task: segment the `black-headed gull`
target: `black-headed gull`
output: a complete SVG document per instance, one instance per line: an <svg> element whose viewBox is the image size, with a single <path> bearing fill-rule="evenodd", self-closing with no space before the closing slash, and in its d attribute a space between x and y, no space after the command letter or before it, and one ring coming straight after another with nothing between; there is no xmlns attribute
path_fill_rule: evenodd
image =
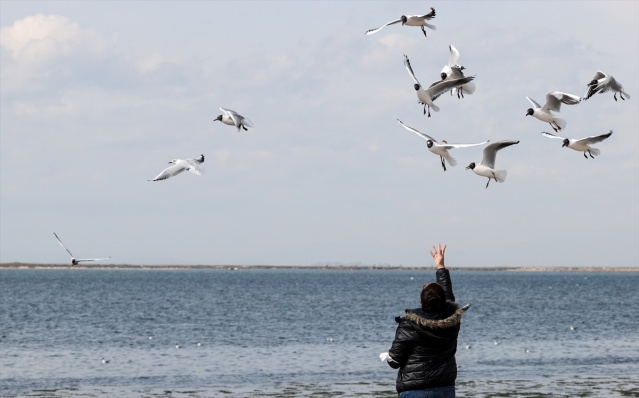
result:
<svg viewBox="0 0 639 398"><path fill-rule="evenodd" d="M71 264L75 266L76 265L81 262L96 261L106 260L112 258L110 257L105 258L87 259L76 259L72 254L63 244L60 239L55 232L53 233L56 238L58 242L67 252L70 255L71 259Z"/></svg>
<svg viewBox="0 0 639 398"><path fill-rule="evenodd" d="M593 96L593 95L598 92L601 94L610 91L614 91L614 98L617 102L617 93L619 93L621 99L625 101L624 95L629 99L630 97L627 93L623 91L623 87L615 80L613 76L608 75L601 71L597 71L590 83L587 84L588 90L584 98L586 100Z"/></svg>
<svg viewBox="0 0 639 398"><path fill-rule="evenodd" d="M551 111L559 112L562 103L569 105L577 104L582 100L578 96L557 91L553 91L546 94L546 102L542 107L532 99L526 96L533 106L534 107L527 110L526 116L531 115L540 120L549 123L554 130L556 132L566 127L566 120L558 118L553 115Z"/></svg>
<svg viewBox="0 0 639 398"><path fill-rule="evenodd" d="M430 117L430 111L431 107L435 112L439 111L439 107L432 102L437 99L441 94L474 80L475 76L471 76L458 79L442 80L432 83L429 88L425 89L423 87L416 78L409 61L408 57L404 54L404 65L415 83L414 86L420 104L424 104L424 115L426 112L428 106L428 117Z"/></svg>
<svg viewBox="0 0 639 398"><path fill-rule="evenodd" d="M452 80L466 77L462 71L466 68L458 64L459 54L458 50L453 45L449 45L450 56L448 64L443 67L440 76L442 80ZM463 98L465 94L473 94L476 89L475 82L469 82L456 88L458 98Z"/></svg>
<svg viewBox="0 0 639 398"><path fill-rule="evenodd" d="M483 158L478 166L474 162L465 168L468 169L472 169L475 174L489 178L486 187L487 189L491 179L501 183L505 181L507 173L506 170L495 170L495 160L497 152L498 151L509 146L520 143L519 141L507 140L500 141L489 144L483 149Z"/></svg>
<svg viewBox="0 0 639 398"><path fill-rule="evenodd" d="M174 159L169 162L169 164L173 164L165 169L153 179L148 181L155 181L164 180L177 175L181 173L186 170L190 171L190 172L200 176L204 173L204 169L199 165L204 162L204 155L202 155L196 159Z"/></svg>
<svg viewBox="0 0 639 398"><path fill-rule="evenodd" d="M220 121L225 124L229 125L236 126L238 133L241 128L248 132L247 127L255 127L251 121L232 110L220 107L219 109L223 112L223 115L219 115L214 121Z"/></svg>
<svg viewBox="0 0 639 398"><path fill-rule="evenodd" d="M385 24L378 28L368 30L364 33L367 35L373 34L379 31L385 27L391 25L396 24L401 22L402 26L420 26L423 33L427 38L425 27L435 30L436 26L425 22L435 17L435 9L431 7L430 13L423 15L403 15L398 19L389 22Z"/></svg>
<svg viewBox="0 0 639 398"><path fill-rule="evenodd" d="M589 144L592 144L600 142L606 139L612 135L613 131L612 130L607 133L597 136L591 136L579 139L571 139L544 132L540 133L545 137L559 139L563 140L562 147L567 147L580 152L583 152L584 157L587 159L586 152L592 158L599 155L600 151L599 149L590 147Z"/></svg>
<svg viewBox="0 0 639 398"><path fill-rule="evenodd" d="M455 159L449 154L448 150L455 148L469 147L482 145L487 143L489 141L473 144L448 144L445 140L440 144L435 139L428 135L420 132L415 129L404 124L398 119L398 124L407 130L416 134L427 141L427 146L430 151L440 157L442 168L446 171L445 159L446 161L447 159L450 166L455 166L457 163Z"/></svg>

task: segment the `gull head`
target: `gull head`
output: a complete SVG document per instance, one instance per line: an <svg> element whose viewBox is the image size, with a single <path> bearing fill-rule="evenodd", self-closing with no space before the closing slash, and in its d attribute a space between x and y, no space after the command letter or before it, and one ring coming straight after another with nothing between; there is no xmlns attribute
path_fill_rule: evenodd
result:
<svg viewBox="0 0 639 398"><path fill-rule="evenodd" d="M526 115L526 116L533 115L534 111L532 108L528 108Z"/></svg>
<svg viewBox="0 0 639 398"><path fill-rule="evenodd" d="M465 168L466 170L470 169L473 170L475 167L476 166L474 162L473 162L469 164L470 165Z"/></svg>
<svg viewBox="0 0 639 398"><path fill-rule="evenodd" d="M440 76L441 76L441 80L446 80L446 79L448 75L444 72L442 72Z"/></svg>
<svg viewBox="0 0 639 398"><path fill-rule="evenodd" d="M174 159L169 162L167 163L170 164L175 164L178 162L176 161L178 160Z"/></svg>
<svg viewBox="0 0 639 398"><path fill-rule="evenodd" d="M421 87L420 84L414 84L414 89L417 91L419 91Z"/></svg>
<svg viewBox="0 0 639 398"><path fill-rule="evenodd" d="M402 22L402 26L403 24L404 26L407 21L407 17L404 15L403 14L400 18Z"/></svg>
<svg viewBox="0 0 639 398"><path fill-rule="evenodd" d="M562 148L568 146L569 144L569 138L568 140L567 138L563 140L563 143Z"/></svg>
<svg viewBox="0 0 639 398"><path fill-rule="evenodd" d="M219 115L216 119L213 120L215 121L222 121L222 119L223 115Z"/></svg>
<svg viewBox="0 0 639 398"><path fill-rule="evenodd" d="M427 144L426 142L428 148L431 148L433 145L433 141L431 140L427 140Z"/></svg>
<svg viewBox="0 0 639 398"><path fill-rule="evenodd" d="M591 82L586 85L588 86L594 86L598 84L597 80L592 80Z"/></svg>

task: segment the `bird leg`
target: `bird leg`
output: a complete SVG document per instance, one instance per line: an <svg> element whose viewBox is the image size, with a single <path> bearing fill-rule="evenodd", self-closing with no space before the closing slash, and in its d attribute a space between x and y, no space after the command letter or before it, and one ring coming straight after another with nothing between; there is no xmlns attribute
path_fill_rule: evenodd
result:
<svg viewBox="0 0 639 398"><path fill-rule="evenodd" d="M431 117L430 111L430 107L428 104L428 117Z"/></svg>
<svg viewBox="0 0 639 398"><path fill-rule="evenodd" d="M243 125L240 126L246 131L248 131L248 129Z"/></svg>
<svg viewBox="0 0 639 398"><path fill-rule="evenodd" d="M423 112L425 116L426 113L426 104L424 104L424 107Z"/></svg>
<svg viewBox="0 0 639 398"><path fill-rule="evenodd" d="M556 124L556 123L551 122L549 123L556 133L557 132L562 129L557 125ZM557 127L554 126L556 125Z"/></svg>
<svg viewBox="0 0 639 398"><path fill-rule="evenodd" d="M614 97L615 101L617 101L617 96L616 98L617 93L615 93L613 97Z"/></svg>
<svg viewBox="0 0 639 398"><path fill-rule="evenodd" d="M620 92L619 94L621 99L625 101L625 98L624 98L622 93Z"/></svg>
<svg viewBox="0 0 639 398"><path fill-rule="evenodd" d="M441 164L444 170L445 171L446 171L445 160L442 156L440 156Z"/></svg>
<svg viewBox="0 0 639 398"><path fill-rule="evenodd" d="M586 159L588 159L588 157L586 155L586 151L584 151L583 154Z"/></svg>
<svg viewBox="0 0 639 398"><path fill-rule="evenodd" d="M485 188L487 189L489 185L491 178L488 178L488 181Z"/></svg>
<svg viewBox="0 0 639 398"><path fill-rule="evenodd" d="M588 150L588 153L590 157L594 159L594 155L593 157L592 154L590 150Z"/></svg>
<svg viewBox="0 0 639 398"><path fill-rule="evenodd" d="M427 37L427 34L425 29L424 26L421 26L421 29L425 37Z"/></svg>

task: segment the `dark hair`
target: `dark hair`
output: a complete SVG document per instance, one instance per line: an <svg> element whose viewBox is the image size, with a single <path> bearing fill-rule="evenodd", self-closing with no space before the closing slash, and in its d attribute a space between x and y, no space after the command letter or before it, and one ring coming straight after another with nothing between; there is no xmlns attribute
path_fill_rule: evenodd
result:
<svg viewBox="0 0 639 398"><path fill-rule="evenodd" d="M428 312L436 312L440 311L443 307L446 301L446 297L444 288L440 285L436 283L429 283L423 286L420 297L421 301L422 309Z"/></svg>

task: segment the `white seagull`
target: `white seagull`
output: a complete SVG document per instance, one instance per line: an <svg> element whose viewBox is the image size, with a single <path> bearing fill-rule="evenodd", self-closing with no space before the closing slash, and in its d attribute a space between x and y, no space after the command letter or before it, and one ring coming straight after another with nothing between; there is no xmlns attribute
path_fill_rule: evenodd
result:
<svg viewBox="0 0 639 398"><path fill-rule="evenodd" d="M559 112L562 103L570 105L578 104L582 99L578 96L557 91L556 91L546 93L546 103L542 106L527 96L525 97L532 103L533 107L528 109L526 115L527 116L531 115L540 120L549 123L556 132L566 127L566 120L558 118L553 115L551 111Z"/></svg>
<svg viewBox="0 0 639 398"><path fill-rule="evenodd" d="M597 136L591 136L579 139L571 139L544 132L540 133L544 136L549 138L562 139L563 143L562 147L567 147L580 152L583 152L584 157L587 159L586 152L592 159L600 154L600 150L596 148L591 147L588 145L600 142L606 139L612 135L613 131L612 130L607 133Z"/></svg>
<svg viewBox="0 0 639 398"><path fill-rule="evenodd" d="M225 124L229 125L236 126L238 133L241 128L248 131L247 127L254 127L253 123L248 119L240 115L236 112L232 110L220 107L219 109L223 112L223 115L219 115L214 121L220 121Z"/></svg>
<svg viewBox="0 0 639 398"><path fill-rule="evenodd" d="M420 132L415 129L404 124L398 119L398 124L407 130L412 132L424 139L427 140L426 143L429 150L440 157L442 168L446 171L445 159L446 161L447 159L450 166L455 166L457 163L455 159L449 154L448 150L454 148L469 147L482 145L487 143L489 141L473 144L448 144L445 140L440 144L435 139L428 135Z"/></svg>
<svg viewBox="0 0 639 398"><path fill-rule="evenodd" d="M365 32L366 35L370 35L375 33L387 26L399 23L401 22L402 26L420 26L423 33L426 38L428 36L424 27L427 27L433 30L437 29L434 25L425 22L435 17L435 9L431 7L431 11L425 15L403 15L398 19L389 22L376 29L371 29Z"/></svg>
<svg viewBox="0 0 639 398"><path fill-rule="evenodd" d="M472 169L474 173L481 176L488 177L488 181L486 187L487 189L491 179L501 183L505 181L507 173L506 170L494 170L497 151L502 149L511 145L518 144L520 141L506 140L499 141L489 144L483 149L483 156L480 164L476 165L473 161L466 169Z"/></svg>
<svg viewBox="0 0 639 398"><path fill-rule="evenodd" d="M404 54L404 65L415 83L414 86L420 104L424 104L424 114L426 114L426 110L428 106L428 117L430 117L430 108L437 112L440 108L432 102L435 100L443 93L467 83L473 80L476 76L471 76L457 79L445 80L441 80L433 83L429 88L425 89L423 87L416 78L409 61L408 57Z"/></svg>
<svg viewBox="0 0 639 398"><path fill-rule="evenodd" d="M598 92L601 94L612 90L614 93L614 98L617 102L617 93L619 93L621 99L625 101L624 94L629 100L630 96L623 91L623 87L615 80L613 76L608 75L601 71L597 71L590 83L587 84L588 90L584 99L586 100Z"/></svg>
<svg viewBox="0 0 639 398"><path fill-rule="evenodd" d="M450 55L448 64L443 67L440 74L441 80L452 80L466 77L462 71L466 68L458 64L459 54L458 50L453 45L449 45ZM476 89L475 82L469 82L456 88L458 98L463 98L465 94L473 94Z"/></svg>
<svg viewBox="0 0 639 398"><path fill-rule="evenodd" d="M104 358L102 358L101 361L103 364L106 364L110 362L111 361Z"/></svg>
<svg viewBox="0 0 639 398"><path fill-rule="evenodd" d="M186 170L201 176L205 172L203 168L198 165L204 162L204 155L202 155L196 159L174 159L169 162L169 164L173 164L165 169L153 179L148 181L155 181L164 180L177 175Z"/></svg>
<svg viewBox="0 0 639 398"><path fill-rule="evenodd" d="M60 239L55 232L53 233L57 240L60 245L67 251L71 258L71 264L74 266L81 262L94 261L98 261L110 259L111 257L104 258L88 259L76 259L72 254L63 244Z"/></svg>

